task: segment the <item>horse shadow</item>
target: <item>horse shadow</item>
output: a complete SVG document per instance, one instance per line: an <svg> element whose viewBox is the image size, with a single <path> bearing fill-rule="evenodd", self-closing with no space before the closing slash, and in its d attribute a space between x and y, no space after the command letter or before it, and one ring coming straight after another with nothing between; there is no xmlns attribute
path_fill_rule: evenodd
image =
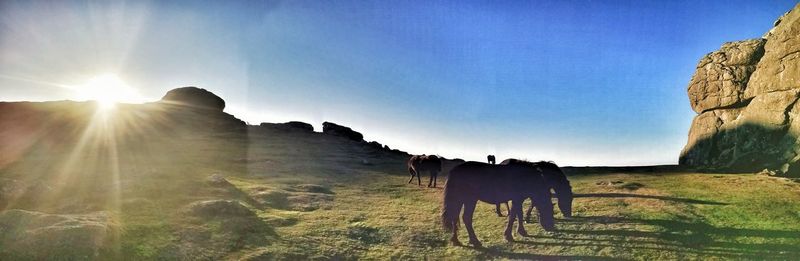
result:
<svg viewBox="0 0 800 261"><path fill-rule="evenodd" d="M683 198L663 196L626 193L576 193L572 196L575 198L593 197L596 198L638 198L653 199L683 203L692 204L715 205L728 205L728 203L714 201Z"/></svg>
<svg viewBox="0 0 800 261"><path fill-rule="evenodd" d="M749 229L726 227L717 227L701 221L632 218L600 216L585 216L559 220L563 227L571 227L583 225L599 225L616 227L612 229L600 229L596 230L588 229L561 229L550 235L542 235L530 240L518 241L520 243L535 246L609 247L623 249L627 252L631 250L646 250L668 252L675 252L679 254L693 254L700 258L717 257L739 259L793 259L800 254L800 249L796 247L800 239L800 231L783 230ZM741 243L739 238L747 238L754 242L769 242L767 243ZM751 240L759 237L763 240ZM653 229L642 229L648 227Z"/></svg>

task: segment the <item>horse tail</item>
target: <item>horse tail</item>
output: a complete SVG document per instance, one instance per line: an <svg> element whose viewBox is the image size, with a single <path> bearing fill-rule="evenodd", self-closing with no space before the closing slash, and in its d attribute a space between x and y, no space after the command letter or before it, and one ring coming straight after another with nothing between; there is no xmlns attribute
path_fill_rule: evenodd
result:
<svg viewBox="0 0 800 261"><path fill-rule="evenodd" d="M409 173L413 176L417 175L416 174L416 171L414 169L410 164L408 167L408 169Z"/></svg>
<svg viewBox="0 0 800 261"><path fill-rule="evenodd" d="M445 185L443 193L443 203L442 212L441 216L442 224L446 232L451 232L455 230L459 225L458 215L460 214L463 204L458 198L455 191L454 191L452 179L448 179Z"/></svg>

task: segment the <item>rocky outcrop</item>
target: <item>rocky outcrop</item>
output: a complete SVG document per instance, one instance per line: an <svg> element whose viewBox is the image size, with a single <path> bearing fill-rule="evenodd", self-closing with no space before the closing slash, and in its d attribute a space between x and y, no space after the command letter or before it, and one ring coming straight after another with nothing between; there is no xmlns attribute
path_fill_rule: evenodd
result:
<svg viewBox="0 0 800 261"><path fill-rule="evenodd" d="M190 86L191 87L184 87L173 89L167 92L160 102L171 104L186 106L197 108L221 111L225 108L225 103L223 99L211 92L204 89Z"/></svg>
<svg viewBox="0 0 800 261"><path fill-rule="evenodd" d="M363 141L363 135L360 133L351 129L351 128L339 125L334 123L328 122L323 122L323 133L333 135L345 137L351 140L358 141Z"/></svg>
<svg viewBox="0 0 800 261"><path fill-rule="evenodd" d="M688 89L691 104L695 112L701 113L706 110L734 105L742 102L745 88L750 76L756 68L756 64L763 54L764 39L754 39L745 41L725 43L720 50L708 54L701 59L691 80Z"/></svg>
<svg viewBox="0 0 800 261"><path fill-rule="evenodd" d="M225 131L243 131L246 125L244 121L224 112L225 102L222 98L207 90L195 87L182 87L168 91L158 103L159 109L166 108L164 117L172 125L185 127L196 130Z"/></svg>
<svg viewBox="0 0 800 261"><path fill-rule="evenodd" d="M692 124L687 145L681 153L680 165L714 171L740 171L749 172L769 169L780 175L800 176L800 118L800 106L797 102L800 95L800 3L795 8L779 19L772 30L765 34L764 38L724 44L720 50L711 53L702 58L688 86L689 99L692 107L698 114Z"/></svg>
<svg viewBox="0 0 800 261"><path fill-rule="evenodd" d="M312 125L304 122L296 121L291 121L284 123L261 123L260 126L263 127L270 127L275 128L280 130L291 131L298 131L313 132L314 130Z"/></svg>

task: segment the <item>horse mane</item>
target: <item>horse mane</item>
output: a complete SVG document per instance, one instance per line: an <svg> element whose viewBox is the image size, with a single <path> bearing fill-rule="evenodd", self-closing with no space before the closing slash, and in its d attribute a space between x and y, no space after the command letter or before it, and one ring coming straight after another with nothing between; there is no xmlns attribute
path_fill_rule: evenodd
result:
<svg viewBox="0 0 800 261"><path fill-rule="evenodd" d="M504 164L514 164L527 165L543 167L557 167L557 165L552 161L540 161L534 162L522 159L510 158L503 161Z"/></svg>
<svg viewBox="0 0 800 261"><path fill-rule="evenodd" d="M518 159L510 158L501 162L501 164L508 165L525 165L541 169L545 169L549 170L558 171L559 173L563 173L558 165L551 161L540 161L534 162Z"/></svg>

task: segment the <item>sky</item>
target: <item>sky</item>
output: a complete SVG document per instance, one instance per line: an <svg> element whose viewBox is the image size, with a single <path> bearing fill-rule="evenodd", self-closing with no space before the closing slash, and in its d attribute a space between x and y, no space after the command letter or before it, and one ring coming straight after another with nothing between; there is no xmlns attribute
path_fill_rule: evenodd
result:
<svg viewBox="0 0 800 261"><path fill-rule="evenodd" d="M762 37L778 17L798 3L794 1L673 1L6 1L0 1L0 101L86 100L85 94L71 88L110 75L131 89L97 91L118 94L127 102L158 101L167 90L183 86L197 86L212 91L227 101L226 111L252 124L298 120L312 123L319 131L323 121L336 122L362 132L367 140L375 140L400 150L483 161L486 154L535 160L552 160L561 165L631 165L676 164L694 115L685 92L699 58L726 42Z"/></svg>

